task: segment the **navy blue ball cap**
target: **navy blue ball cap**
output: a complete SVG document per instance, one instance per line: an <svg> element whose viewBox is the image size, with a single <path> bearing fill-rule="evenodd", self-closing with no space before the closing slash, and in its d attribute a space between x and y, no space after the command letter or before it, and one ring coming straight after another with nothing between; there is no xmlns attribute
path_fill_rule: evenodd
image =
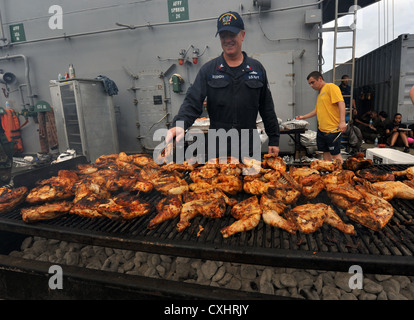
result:
<svg viewBox="0 0 414 320"><path fill-rule="evenodd" d="M224 13L218 18L217 23L217 31L216 35L223 31L229 31L234 33L237 34L242 30L244 30L244 23L241 17L237 12L229 11L225 13Z"/></svg>

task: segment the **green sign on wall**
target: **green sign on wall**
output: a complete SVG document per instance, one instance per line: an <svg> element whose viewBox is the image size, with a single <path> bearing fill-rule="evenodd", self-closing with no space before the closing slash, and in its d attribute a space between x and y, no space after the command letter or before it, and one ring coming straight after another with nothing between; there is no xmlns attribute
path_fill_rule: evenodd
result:
<svg viewBox="0 0 414 320"><path fill-rule="evenodd" d="M35 106L34 111L39 112L44 112L51 111L51 107L49 103L45 101L38 101Z"/></svg>
<svg viewBox="0 0 414 320"><path fill-rule="evenodd" d="M189 20L188 1L189 0L168 0L169 21L170 22Z"/></svg>
<svg viewBox="0 0 414 320"><path fill-rule="evenodd" d="M11 42L19 42L26 41L24 26L21 22L20 24L11 25L9 26L10 28Z"/></svg>

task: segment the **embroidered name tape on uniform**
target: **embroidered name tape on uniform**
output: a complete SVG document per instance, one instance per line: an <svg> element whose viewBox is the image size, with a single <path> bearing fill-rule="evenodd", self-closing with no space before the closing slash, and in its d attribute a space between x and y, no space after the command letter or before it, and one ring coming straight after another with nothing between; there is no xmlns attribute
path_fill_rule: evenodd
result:
<svg viewBox="0 0 414 320"><path fill-rule="evenodd" d="M209 76L210 80L225 79L229 79L229 76L226 74L212 74L210 75Z"/></svg>
<svg viewBox="0 0 414 320"><path fill-rule="evenodd" d="M248 80L257 80L261 81L263 80L262 73L263 72L252 71L250 72L245 75L245 79Z"/></svg>

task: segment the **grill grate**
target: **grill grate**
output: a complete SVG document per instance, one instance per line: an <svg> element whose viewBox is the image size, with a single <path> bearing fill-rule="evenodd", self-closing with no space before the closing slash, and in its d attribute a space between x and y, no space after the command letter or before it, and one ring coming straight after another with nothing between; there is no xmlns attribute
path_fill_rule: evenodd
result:
<svg viewBox="0 0 414 320"><path fill-rule="evenodd" d="M412 274L414 269L414 201L400 200L391 200L395 213L390 222L380 232L375 232L351 221L342 210L332 206L344 222L354 224L357 235L350 236L328 225L324 225L313 234L298 234L292 235L283 230L266 225L262 220L254 230L237 234L225 239L221 236L220 230L234 221L229 208L222 219L213 219L198 217L192 220L191 226L181 233L175 231L179 217L171 221L166 221L153 230L148 230L147 225L155 214L155 204L163 197L155 191L141 197L153 205L152 211L145 216L129 221L115 221L108 219L92 219L69 215L52 220L30 224L25 223L20 219L20 208L0 216L0 230L78 242L159 253L254 264L347 271L351 264L358 264L365 267L367 271L400 274ZM332 204L323 190L318 197L309 201L313 203L321 202ZM384 170L404 170L408 165L380 165ZM205 229L197 236L200 224ZM239 201L250 195L240 195ZM300 200L297 205L304 204L305 200Z"/></svg>

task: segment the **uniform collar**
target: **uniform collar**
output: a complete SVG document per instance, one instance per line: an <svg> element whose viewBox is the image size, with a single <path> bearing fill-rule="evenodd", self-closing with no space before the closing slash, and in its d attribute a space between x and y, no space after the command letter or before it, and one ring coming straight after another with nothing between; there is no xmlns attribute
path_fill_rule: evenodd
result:
<svg viewBox="0 0 414 320"><path fill-rule="evenodd" d="M230 68L226 62L222 53L219 58L217 66L217 70L221 72L225 72ZM246 53L243 51L242 53L244 57L242 64L242 65L244 72L249 72L253 70L251 65L248 60L249 60Z"/></svg>

